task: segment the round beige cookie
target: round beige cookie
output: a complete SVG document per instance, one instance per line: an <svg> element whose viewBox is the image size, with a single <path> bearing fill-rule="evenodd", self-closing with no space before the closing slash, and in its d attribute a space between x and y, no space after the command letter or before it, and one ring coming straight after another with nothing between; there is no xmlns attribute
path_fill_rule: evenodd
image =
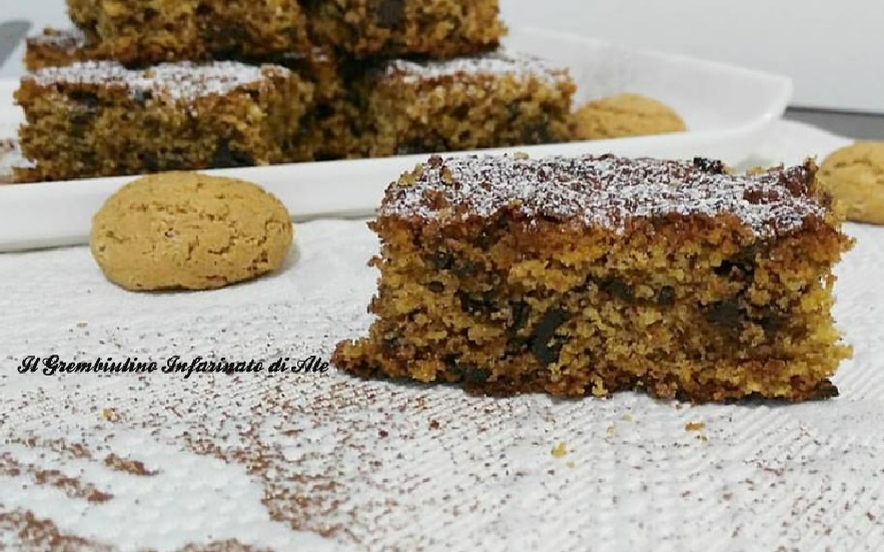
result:
<svg viewBox="0 0 884 552"><path fill-rule="evenodd" d="M571 116L571 127L572 135L575 140L591 140L630 137L678 132L686 130L685 124L679 115L672 109L656 100L635 94L622 94L586 103Z"/></svg>
<svg viewBox="0 0 884 552"><path fill-rule="evenodd" d="M845 211L848 220L879 225L884 225L884 142L858 142L835 151L824 160L817 175L821 185Z"/></svg>
<svg viewBox="0 0 884 552"><path fill-rule="evenodd" d="M292 245L294 234L288 211L280 201L256 185L247 182L195 173L180 172L151 175L131 182L109 198L93 219L90 243L92 253L102 271L109 280L126 289L139 291L184 289L195 290L213 289L254 278L279 269Z"/></svg>

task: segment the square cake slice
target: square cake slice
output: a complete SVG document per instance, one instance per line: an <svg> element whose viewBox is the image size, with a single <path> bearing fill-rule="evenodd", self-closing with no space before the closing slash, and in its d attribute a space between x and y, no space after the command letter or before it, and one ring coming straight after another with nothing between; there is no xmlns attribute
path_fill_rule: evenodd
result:
<svg viewBox="0 0 884 552"><path fill-rule="evenodd" d="M21 152L36 165L16 175L21 180L61 180L107 176L120 176L174 170L191 170L272 164L286 161L292 146L292 131L312 105L313 86L286 68L275 66L255 66L232 62L162 64L143 70L130 70L115 62L80 62L62 67L46 68L23 78L14 98L24 110L27 122L20 128Z"/></svg>
<svg viewBox="0 0 884 552"><path fill-rule="evenodd" d="M387 156L396 154L431 153L569 141L568 119L576 87L566 69L555 67L541 60L523 54L498 51L475 57L444 61L419 62L400 60L388 62L368 80L367 91L368 118L373 128L370 151L372 156Z"/></svg>
<svg viewBox="0 0 884 552"><path fill-rule="evenodd" d="M359 103L349 85L347 74L354 71L337 60L332 49L313 48L308 53L296 52L251 59L245 58L236 60L253 65L273 64L284 67L294 72L303 80L313 85L315 103L297 127L293 127L294 147L287 161L291 162L336 159L360 156L364 149L358 133L360 125ZM42 33L28 38L24 64L28 70L33 72L49 67L60 67L80 62L110 60L111 56L99 46L89 45L83 33L77 28L63 29L46 28Z"/></svg>
<svg viewBox="0 0 884 552"><path fill-rule="evenodd" d="M280 53L309 50L310 43L306 17L297 0L269 0L247 1L212 0L66 0L69 15L74 24L85 33L88 43L110 54L113 59L127 65L143 66L165 62L190 61L266 56Z"/></svg>
<svg viewBox="0 0 884 552"><path fill-rule="evenodd" d="M499 0L306 0L303 4L308 17L311 33L319 45L334 47L349 57L364 58L418 56L438 59L472 55L495 48L507 31L499 16Z"/></svg>
<svg viewBox="0 0 884 552"><path fill-rule="evenodd" d="M433 158L389 187L372 228L381 237L381 253L371 263L380 270L379 290L369 309L376 317L366 337L338 344L332 360L341 369L359 375L407 378L423 382L455 382L486 393L544 392L561 396L602 395L637 388L657 397L706 402L758 396L796 401L831 396L837 392L829 379L850 352L833 324L833 267L853 242L840 231L840 221L816 186L814 163L748 175L731 175L721 163L697 158L694 162L620 158L609 156L535 159L515 157Z"/></svg>

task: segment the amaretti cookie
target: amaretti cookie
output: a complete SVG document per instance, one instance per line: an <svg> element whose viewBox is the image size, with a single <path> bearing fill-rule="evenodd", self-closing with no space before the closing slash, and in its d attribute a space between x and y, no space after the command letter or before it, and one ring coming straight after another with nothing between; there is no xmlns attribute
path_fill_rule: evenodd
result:
<svg viewBox="0 0 884 552"><path fill-rule="evenodd" d="M823 185L844 210L848 220L884 226L884 142L858 142L835 151L824 160L820 168L819 177Z"/></svg>
<svg viewBox="0 0 884 552"><path fill-rule="evenodd" d="M621 94L589 102L582 106L572 115L571 124L573 140L595 140L631 137L672 133L686 131L686 126L680 115L670 107L657 100L637 94Z"/></svg>
<svg viewBox="0 0 884 552"><path fill-rule="evenodd" d="M130 183L109 198L93 219L90 241L91 251L101 270L109 280L126 289L136 291L188 289L193 290L213 289L248 280L280 269L293 243L293 229L288 211L281 202L258 186L244 181L188 172L147 176Z"/></svg>

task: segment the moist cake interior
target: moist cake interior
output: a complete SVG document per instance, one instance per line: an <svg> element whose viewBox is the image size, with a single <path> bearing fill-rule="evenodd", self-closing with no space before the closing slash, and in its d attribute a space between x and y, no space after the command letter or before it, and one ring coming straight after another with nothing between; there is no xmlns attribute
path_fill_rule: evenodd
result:
<svg viewBox="0 0 884 552"><path fill-rule="evenodd" d="M831 315L833 266L850 244L824 199L816 194L813 163L749 176L729 176L721 163L698 159L691 163L602 157L541 160L475 157L464 160L433 159L389 187L373 229L382 237L382 251L371 263L380 270L379 290L369 309L378 316L365 337L339 344L333 362L358 375L458 383L489 394L540 391L562 396L601 395L624 389L643 389L656 397L679 397L700 402L758 396L796 400L832 396L836 391L828 379L851 350L841 342Z"/></svg>

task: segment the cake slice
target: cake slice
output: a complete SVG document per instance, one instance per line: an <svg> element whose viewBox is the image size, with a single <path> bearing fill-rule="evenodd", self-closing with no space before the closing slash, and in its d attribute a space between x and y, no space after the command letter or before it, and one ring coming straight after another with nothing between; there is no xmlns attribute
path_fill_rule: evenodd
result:
<svg viewBox="0 0 884 552"><path fill-rule="evenodd" d="M36 165L16 175L21 180L61 180L107 176L119 176L174 170L191 170L261 165L283 162L291 156L293 131L313 104L313 86L284 67L268 65L259 67L235 62L161 64L144 70L130 70L113 61L75 63L62 67L46 68L23 78L15 96L28 121L20 130L21 152Z"/></svg>
<svg viewBox="0 0 884 552"><path fill-rule="evenodd" d="M445 58L476 54L496 47L507 30L499 18L499 0L472 0L461 2L445 0L268 0L235 2L226 0L66 0L69 16L76 26L83 30L90 44L95 44L112 53L114 59L127 64L147 64L176 61L269 56L281 53L309 50L312 44L338 50L349 57L364 58L406 56Z"/></svg>
<svg viewBox="0 0 884 552"><path fill-rule="evenodd" d="M825 197L818 194L813 163L742 176L729 174L721 163L697 158L692 162L621 158L610 156L566 158L473 157L450 159L435 157L389 186L373 228L383 245L372 264L380 270L379 289L369 308L377 316L365 337L339 343L332 360L340 369L362 376L384 376L428 382L455 382L486 393L546 392L558 396L604 395L621 390L642 389L656 397L707 402L756 396L794 401L832 396L836 391L829 379L850 352L833 324L833 266L851 245Z"/></svg>
<svg viewBox="0 0 884 552"><path fill-rule="evenodd" d="M313 85L314 101L313 108L306 113L297 127L293 127L294 147L287 160L294 162L345 158L357 156L364 150L358 132L361 120L358 100L349 86L350 74L353 70L339 62L331 49L313 48L308 52L294 52L253 59L244 58L239 60L253 65L271 64L282 66L296 73L303 80ZM77 28L62 29L46 28L42 33L28 39L24 65L31 73L49 67L60 67L80 62L109 60L113 57L101 47L88 44L85 35ZM302 102L303 98L297 97L296 102Z"/></svg>
<svg viewBox="0 0 884 552"><path fill-rule="evenodd" d="M184 61L203 61L264 56L298 51L307 52L311 46L306 19L298 0L267 0L240 2L224 0L66 0L69 16L76 26L83 31L89 44L110 54L112 59L127 65L147 66L158 63Z"/></svg>
<svg viewBox="0 0 884 552"><path fill-rule="evenodd" d="M401 60L387 62L369 78L366 86L367 114L372 130L369 152L373 156L467 150L485 148L563 142L570 140L569 121L572 98L576 88L567 70L527 55L511 52L497 51L477 56L453 60L420 62Z"/></svg>
<svg viewBox="0 0 884 552"><path fill-rule="evenodd" d="M440 59L472 55L495 48L507 31L499 16L499 0L475 0L461 1L439 0L307 0L303 3L313 37L321 46L332 46L349 57L364 58L416 56Z"/></svg>

